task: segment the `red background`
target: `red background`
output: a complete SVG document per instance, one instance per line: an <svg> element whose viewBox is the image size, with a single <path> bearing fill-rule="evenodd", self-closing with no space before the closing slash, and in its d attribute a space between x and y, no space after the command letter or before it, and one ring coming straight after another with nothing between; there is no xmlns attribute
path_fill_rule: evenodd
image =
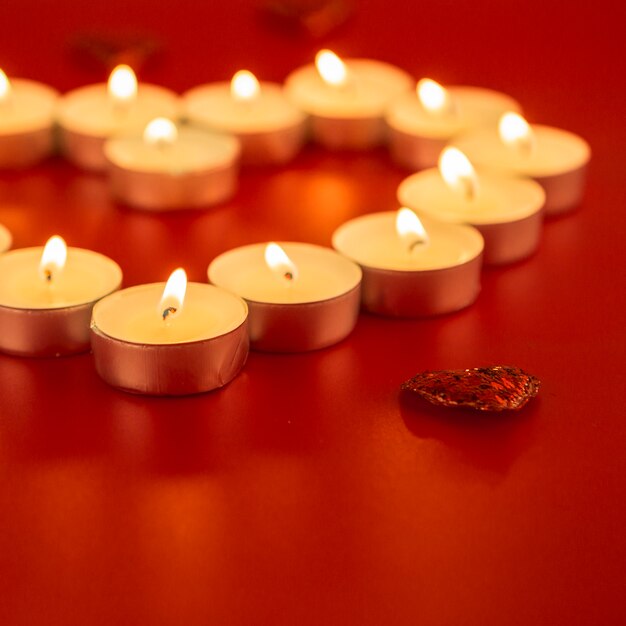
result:
<svg viewBox="0 0 626 626"><path fill-rule="evenodd" d="M0 356L0 623L8 625L249 624L607 625L622 622L626 607L624 345L623 241L626 218L623 189L624 17L606 0L590 3L530 0L362 2L352 20L323 40L295 36L268 27L250 1L2 0L0 64L10 74L45 80L63 90L104 79L106 73L79 63L69 54L68 41L77 31L150 32L163 42L164 52L140 77L180 90L248 68L264 79L281 80L324 44L344 55L380 58L441 81L494 87L521 99L529 119L567 128L588 138L594 153L585 201L577 213L547 222L540 251L528 262L484 273L483 290L477 305L455 315L420 321L392 321L363 314L351 338L319 353L286 356L252 353L244 372L223 391L182 399L137 398L108 388L95 374L91 355L41 361ZM238 195L228 204L205 212L155 216L117 207L108 196L105 179L77 171L59 159L20 174L0 174L0 220L14 233L16 247L40 244L57 232L70 244L102 251L123 265L126 286L164 279L174 266L183 265L194 280L204 281L208 262L227 248L266 239L304 240L327 245L336 226L363 212L396 209L395 190L404 173L390 164L384 151L346 156L309 148L288 168L243 171ZM423 369L479 366L487 364L517 364L543 379L541 395L521 413L491 417L441 412L399 399L399 383Z"/></svg>

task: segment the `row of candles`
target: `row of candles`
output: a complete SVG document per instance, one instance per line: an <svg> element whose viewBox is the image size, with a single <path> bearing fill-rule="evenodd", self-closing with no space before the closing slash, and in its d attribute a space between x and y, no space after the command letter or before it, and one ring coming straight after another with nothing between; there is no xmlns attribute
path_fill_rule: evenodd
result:
<svg viewBox="0 0 626 626"><path fill-rule="evenodd" d="M412 80L402 70L374 60L341 60L328 50L320 52L316 64L295 71L282 86L259 82L248 72L238 72L232 82L197 87L183 97L185 117L195 125L179 128L173 121L181 110L176 96L157 86L139 85L128 68L114 70L108 84L81 88L57 101L50 88L25 81L0 80L0 155L1 165L26 165L49 152L53 119L60 125L63 149L74 162L89 169L109 168L115 193L131 204L154 209L210 204L228 196L235 189L237 160L264 164L292 159L304 142L307 124L314 140L331 148L365 149L388 138L393 159L419 172L404 179L397 192L401 210L360 216L340 226L331 238L334 250L305 243L255 244L228 251L212 261L207 271L209 284L187 283L183 269L176 270L167 282L120 289L123 272L114 261L96 252L66 246L56 235L44 248L9 249L12 236L0 227L0 351L23 356L67 355L92 349L98 374L115 387L140 393L177 395L211 390L226 384L243 368L249 348L288 353L322 348L342 340L353 330L360 309L391 317L418 317L452 312L472 304L479 293L481 264L505 264L528 257L538 245L544 214L564 212L579 202L590 152L585 141L569 132L542 126L529 126L519 114L520 106L506 95L472 87L445 88L426 78L411 91ZM46 129L27 124L42 110L42 97L49 92ZM476 171L467 156L484 168Z"/></svg>
<svg viewBox="0 0 626 626"><path fill-rule="evenodd" d="M441 150L451 141L478 167L504 174L531 177L543 186L547 195L545 209L548 214L566 211L579 202L591 149L583 139L567 131L541 125L530 126L520 114L521 107L513 98L492 90L474 87L443 87L429 78L416 83L405 71L384 62L360 59L342 60L330 50L319 51L315 62L289 74L284 85L259 81L247 70L238 71L230 82L209 83L192 89L181 97L162 87L138 82L130 66L115 67L107 84L89 85L61 96L49 86L22 79L9 80L0 70L0 168L26 166L46 157L54 148L57 128L62 152L83 169L109 171L113 193L128 205L156 210L207 206L228 199L236 189L238 163L285 163L296 155L308 137L331 149L367 149L387 141L393 160L414 171L435 166Z"/></svg>

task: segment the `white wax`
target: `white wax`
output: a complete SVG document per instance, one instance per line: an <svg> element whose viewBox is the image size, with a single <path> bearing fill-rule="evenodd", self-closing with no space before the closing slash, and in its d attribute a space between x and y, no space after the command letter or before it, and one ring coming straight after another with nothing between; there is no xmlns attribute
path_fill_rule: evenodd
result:
<svg viewBox="0 0 626 626"><path fill-rule="evenodd" d="M55 109L59 95L57 91L42 83L24 79L10 79L10 93L6 99L0 101L0 135L8 135L29 132L50 127L54 121Z"/></svg>
<svg viewBox="0 0 626 626"><path fill-rule="evenodd" d="M261 82L258 96L250 100L237 100L232 97L230 83L221 82L195 87L183 95L183 106L184 114L191 122L199 124L211 129L239 134L269 132L301 124L306 116L289 101L284 94L282 86L274 83Z"/></svg>
<svg viewBox="0 0 626 626"><path fill-rule="evenodd" d="M545 202L545 193L540 185L532 180L516 178L479 172L478 177L479 181L477 195L470 199L458 191L452 189L444 182L438 169L432 168L410 176L402 181L398 189L399 202L421 214L427 214L434 218L457 223L490 224L518 221L540 211Z"/></svg>
<svg viewBox="0 0 626 626"><path fill-rule="evenodd" d="M441 222L423 218L422 222L428 234L429 242L425 244L418 244L410 251L398 235L395 227L397 213L392 211L365 215L349 221L338 228L333 235L333 247L345 256L366 267L400 271L422 271L443 269L465 263L477 257L483 251L483 239L479 232L471 226Z"/></svg>
<svg viewBox="0 0 626 626"><path fill-rule="evenodd" d="M446 88L452 104L451 110L444 112L430 112L422 106L415 90L402 95L391 103L386 114L386 120L390 126L408 134L436 139L446 139L475 128L483 126L496 126L501 115L509 111L521 112L521 106L512 98L497 91L476 87L452 86Z"/></svg>
<svg viewBox="0 0 626 626"><path fill-rule="evenodd" d="M330 249L306 243L282 243L278 243L297 268L297 277L292 282L275 274L267 265L264 258L266 244L253 244L229 251L216 258L207 269L210 282L236 293L246 300L257 302L283 304L295 304L328 300L347 293L358 285L361 279L361 271L357 266Z"/></svg>
<svg viewBox="0 0 626 626"><path fill-rule="evenodd" d="M52 283L47 282L38 274L43 247L36 247L13 250L0 256L0 306L21 309L58 309L76 306L93 302L112 292L120 286L122 278L122 270L112 259L93 251L72 247L68 248L66 264L62 271L55 274Z"/></svg>
<svg viewBox="0 0 626 626"><path fill-rule="evenodd" d="M64 129L80 134L98 137L107 137L117 133L125 133L143 130L146 124L156 117L165 117L175 120L179 117L180 109L179 97L173 92L160 86L139 83L136 100L126 103L114 103L108 92L106 83L87 86L68 92L60 99L57 116L59 123Z"/></svg>
<svg viewBox="0 0 626 626"><path fill-rule="evenodd" d="M0 224L0 253L2 253L9 249L12 243L12 236L10 232L7 228Z"/></svg>
<svg viewBox="0 0 626 626"><path fill-rule="evenodd" d="M344 61L349 74L346 85L339 86L326 84L313 64L297 69L288 76L285 83L285 92L294 104L307 113L323 117L340 118L360 118L381 117L388 105L393 99L413 86L414 80L408 73L392 65L378 61L365 59L349 59Z"/></svg>
<svg viewBox="0 0 626 626"><path fill-rule="evenodd" d="M213 286L192 282L187 284L185 299L182 309L173 318L164 320L158 309L166 283L156 283L136 286L119 291L97 303L93 310L92 323L103 333L113 338L130 343L159 345L187 343L206 340L228 333L237 328L244 322L247 316L247 305L237 296Z"/></svg>
<svg viewBox="0 0 626 626"><path fill-rule="evenodd" d="M162 145L149 144L140 136L133 136L112 138L105 143L104 152L107 159L119 167L134 171L171 174L173 175L205 171L231 166L238 156L240 150L239 143L233 136L214 134L203 131L183 128L178 130L178 138L172 144Z"/></svg>
<svg viewBox="0 0 626 626"><path fill-rule="evenodd" d="M481 129L459 137L453 141L454 146L460 149L475 165L524 176L542 177L560 174L577 169L585 165L590 158L591 152L588 143L580 137L568 131L542 125L531 125L535 140L534 149L527 151L503 143L496 129Z"/></svg>

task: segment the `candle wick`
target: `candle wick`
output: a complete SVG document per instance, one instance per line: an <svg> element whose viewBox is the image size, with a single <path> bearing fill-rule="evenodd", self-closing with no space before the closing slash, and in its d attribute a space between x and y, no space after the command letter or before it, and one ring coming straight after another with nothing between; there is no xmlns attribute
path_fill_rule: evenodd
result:
<svg viewBox="0 0 626 626"><path fill-rule="evenodd" d="M52 281L53 275L51 270L49 269L45 269L44 272L44 277L46 281L46 282L51 283Z"/></svg>
<svg viewBox="0 0 626 626"><path fill-rule="evenodd" d="M358 93L357 84L353 77L348 75L345 82L341 85L341 89L351 98L356 98Z"/></svg>
<svg viewBox="0 0 626 626"><path fill-rule="evenodd" d="M463 176L461 180L465 188L465 196L468 201L473 201L476 196L476 186L473 181L471 177L467 177Z"/></svg>
<svg viewBox="0 0 626 626"><path fill-rule="evenodd" d="M283 276L284 276L285 279L289 281L293 281L294 277L292 272L288 271L286 271Z"/></svg>
<svg viewBox="0 0 626 626"><path fill-rule="evenodd" d="M165 309L162 313L162 317L163 321L166 321L171 314L175 314L177 312L177 308L175 307L170 306Z"/></svg>
<svg viewBox="0 0 626 626"><path fill-rule="evenodd" d="M113 115L119 119L127 116L130 108L132 104L132 100L128 100L119 98L115 98L110 101L113 112Z"/></svg>
<svg viewBox="0 0 626 626"><path fill-rule="evenodd" d="M409 253L412 253L415 248L419 246L421 246L427 243L428 242L424 239L417 239L411 243L409 247Z"/></svg>
<svg viewBox="0 0 626 626"><path fill-rule="evenodd" d="M531 135L522 138L518 141L518 145L521 152L528 158L534 151L535 143Z"/></svg>

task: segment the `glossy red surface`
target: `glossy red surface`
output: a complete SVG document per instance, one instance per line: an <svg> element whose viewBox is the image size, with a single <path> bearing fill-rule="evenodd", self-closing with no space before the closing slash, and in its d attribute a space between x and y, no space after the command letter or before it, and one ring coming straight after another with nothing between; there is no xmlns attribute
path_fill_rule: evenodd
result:
<svg viewBox="0 0 626 626"><path fill-rule="evenodd" d="M623 9L619 2L567 3L552 0L362 2L350 22L322 41L270 29L251 2L22 0L2 0L0 62L9 74L42 79L64 90L104 76L68 54L67 39L79 30L153 31L164 43L163 55L141 77L181 90L247 66L264 78L281 79L324 44L343 54L377 57L444 82L482 85L506 91L521 100L530 120L561 126L587 137L594 151L586 197L580 211L547 223L539 252L526 263L485 272L482 295L474 306L458 314L422 321L392 321L363 314L352 337L331 349L303 355L252 354L243 373L221 392L181 399L155 399L119 393L98 379L91 356L36 360L0 356L0 621L3 625L248 624L608 625L622 623L626 609L624 354L623 236L626 223L623 187ZM336 226L360 213L395 208L395 188L405 174L390 164L384 151L358 155L328 154L311 147L287 168L244 171L236 199L211 211L162 216L134 212L113 204L102 177L81 173L59 159L23 173L0 175L0 221L13 230L16 247L39 244L56 232L71 244L105 252L123 265L126 286L163 279L174 266L185 265L192 279L204 281L207 262L230 247L271 238L328 244ZM541 393L522 412L492 417L441 411L399 399L399 384L422 369L471 367L514 363L542 379Z"/></svg>

